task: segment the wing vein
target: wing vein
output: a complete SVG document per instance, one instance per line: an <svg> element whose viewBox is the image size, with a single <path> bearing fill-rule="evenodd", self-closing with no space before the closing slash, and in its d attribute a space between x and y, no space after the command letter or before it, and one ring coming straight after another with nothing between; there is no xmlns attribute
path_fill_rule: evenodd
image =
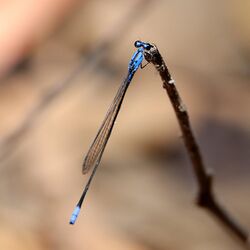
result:
<svg viewBox="0 0 250 250"><path fill-rule="evenodd" d="M85 174L94 166L98 165L102 156L102 154L104 150L111 133L114 125L114 123L118 114L123 100L127 89L131 80L131 76L128 75L126 79L122 83L119 88L115 97L106 115L90 148L84 160L82 168L82 173Z"/></svg>

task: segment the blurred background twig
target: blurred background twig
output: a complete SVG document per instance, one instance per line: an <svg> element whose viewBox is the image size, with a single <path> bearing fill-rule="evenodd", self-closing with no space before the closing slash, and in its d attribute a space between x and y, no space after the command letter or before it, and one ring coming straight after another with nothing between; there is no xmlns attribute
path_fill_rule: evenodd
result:
<svg viewBox="0 0 250 250"><path fill-rule="evenodd" d="M52 101L56 98L71 85L77 82L74 81L77 76L84 71L88 71L89 73L97 71L100 65L104 64L105 59L109 53L109 49L113 47L120 39L121 41L123 35L126 34L127 30L144 12L146 8L150 2L150 0L140 0L135 3L128 12L125 16L121 18L120 22L115 24L107 33L106 37L91 49L88 53L83 55L75 69L67 76L56 84L48 89L41 99L36 102L33 106L32 110L28 113L20 124L8 135L0 141L0 161L4 159L13 150L15 146L22 137L33 125L36 119L42 111L49 107Z"/></svg>

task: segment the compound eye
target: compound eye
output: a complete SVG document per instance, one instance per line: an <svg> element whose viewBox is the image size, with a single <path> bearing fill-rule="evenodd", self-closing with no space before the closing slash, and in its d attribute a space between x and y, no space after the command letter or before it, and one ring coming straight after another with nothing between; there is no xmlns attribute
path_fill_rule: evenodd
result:
<svg viewBox="0 0 250 250"><path fill-rule="evenodd" d="M135 41L134 45L137 49L138 48L142 46L142 42L138 40L136 41Z"/></svg>
<svg viewBox="0 0 250 250"><path fill-rule="evenodd" d="M145 43L144 45L144 49L149 50L151 50L149 49L153 46L148 43Z"/></svg>

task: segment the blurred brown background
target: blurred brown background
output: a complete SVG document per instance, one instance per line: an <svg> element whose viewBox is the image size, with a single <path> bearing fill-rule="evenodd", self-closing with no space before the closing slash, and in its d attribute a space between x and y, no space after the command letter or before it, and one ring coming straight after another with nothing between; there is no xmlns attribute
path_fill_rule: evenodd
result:
<svg viewBox="0 0 250 250"><path fill-rule="evenodd" d="M191 122L206 163L215 173L215 190L220 200L228 209L246 228L250 228L250 168L250 81L250 1L225 0L221 1L122 1L108 0L80 1L58 0L37 2L30 0L20 1L1 1L0 6L0 67L0 112L1 116L0 131L0 219L0 249L26 250L43 249L85 249L89 250L122 249L143 250L180 249L205 250L242 249L241 245L205 211L194 205L197 186L180 135L180 131L173 111L158 75L151 65L138 71L129 89L99 169L90 189L76 225L68 226L68 220L88 177L80 175L82 160L97 131L119 85L125 76L129 59L135 50L132 43L139 39L156 44L167 62L191 117ZM78 73L71 73L78 68Z"/></svg>

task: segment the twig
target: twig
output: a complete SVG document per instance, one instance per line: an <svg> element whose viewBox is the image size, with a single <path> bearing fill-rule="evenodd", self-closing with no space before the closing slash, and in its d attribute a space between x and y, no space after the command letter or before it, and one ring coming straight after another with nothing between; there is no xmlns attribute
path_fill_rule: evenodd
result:
<svg viewBox="0 0 250 250"><path fill-rule="evenodd" d="M147 8L151 0L138 0L128 11L115 26L111 28L106 37L90 50L90 52L79 60L79 62L76 67L64 80L60 81L52 87L48 89L41 99L37 102L29 113L25 117L15 130L8 135L0 141L0 162L12 153L15 147L20 140L34 124L38 116L45 110L49 107L52 102L56 100L61 94L76 82L75 79L79 74L87 70L95 71L100 65L103 61L109 51L119 39L122 39L122 36L128 32L126 32L136 20L141 17L141 16Z"/></svg>
<svg viewBox="0 0 250 250"><path fill-rule="evenodd" d="M149 51L145 51L145 59L154 65L161 77L163 84L163 88L165 88L173 107L182 132L184 142L189 156L192 163L193 170L197 181L199 190L197 200L197 204L202 207L207 209L210 212L228 229L243 242L248 246L248 241L249 237L247 231L235 220L228 213L223 206L220 205L215 197L213 190L213 176L204 165L200 151L197 143L194 137L189 120L189 117L185 106L182 101L176 88L175 83L171 76L169 71L165 63L156 46L154 45Z"/></svg>

